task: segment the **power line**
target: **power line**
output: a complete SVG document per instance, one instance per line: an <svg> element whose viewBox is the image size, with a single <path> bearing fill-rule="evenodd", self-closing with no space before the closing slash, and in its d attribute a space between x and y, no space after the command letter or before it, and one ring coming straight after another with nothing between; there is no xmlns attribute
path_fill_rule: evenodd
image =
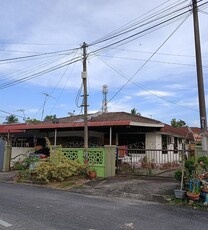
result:
<svg viewBox="0 0 208 230"><path fill-rule="evenodd" d="M75 49L68 50L56 51L44 53L37 54L24 56L17 57L4 59L0 59L0 62L5 62L17 60L26 59L37 57L39 57L44 55L59 54L64 52L64 53L66 54L64 55L67 55L67 53L65 53L66 52L77 50L79 48L75 48Z"/></svg>
<svg viewBox="0 0 208 230"><path fill-rule="evenodd" d="M168 102L185 108L193 111L198 112L198 110L194 109L193 108L182 105L174 101L168 99L157 94L145 87L141 84L137 83L132 80L130 80L130 82L137 86L137 87L141 88L147 92L152 95ZM126 75L119 70L115 67L108 63L99 56L97 55L100 60L101 60L108 66L117 73L121 76L128 80L129 81L129 76ZM116 94L115 93L113 97L111 97L111 98L108 102L112 101L115 97L121 90L118 90ZM122 90L124 88L123 86Z"/></svg>
<svg viewBox="0 0 208 230"><path fill-rule="evenodd" d="M0 110L0 112L5 113L11 115L13 115L20 118L25 118L23 116L17 115L13 113L2 110Z"/></svg>
<svg viewBox="0 0 208 230"><path fill-rule="evenodd" d="M152 54L153 52L148 51L138 50L125 49L112 47L111 50L118 50L127 52L140 53ZM155 55L173 56L182 57L188 57L195 58L195 56L193 55L182 54L170 53L163 53L159 52ZM208 57L204 57L202 57L206 59L207 58L208 58Z"/></svg>
<svg viewBox="0 0 208 230"><path fill-rule="evenodd" d="M27 74L31 74L31 73L44 68L45 67L49 66L50 65L55 63L53 62L62 61L60 60L65 59L65 57L54 57L44 62L42 62L39 64L38 65L27 68L23 71L13 75L3 75L7 77L6 78L2 78L2 80L0 80L0 82L5 82L9 78L10 82L13 79L19 79L16 77L20 76L18 77L22 76L22 77L26 75L27 77Z"/></svg>
<svg viewBox="0 0 208 230"><path fill-rule="evenodd" d="M169 62L154 60L150 60L149 62L157 63L166 64L176 65L189 66L194 66L195 68L196 64L181 63L175 62ZM129 60L136 61L140 61L144 62L148 60L145 59L133 58L113 56L107 55L100 55L104 57L109 57L119 59ZM203 66L204 68L208 68L208 66Z"/></svg>
<svg viewBox="0 0 208 230"><path fill-rule="evenodd" d="M138 39L139 34L140 36L144 33L150 33L164 26L168 23L174 22L172 21L175 20L179 20L180 18L180 17L188 15L191 11L191 9L188 9L184 11L175 15L174 14L175 12L170 13L165 16L168 18L155 24L147 28L130 35L114 42L112 42L94 51L94 53L97 52L102 51L100 50L106 49L112 46L114 46L120 43L125 42L129 42L130 39ZM118 34L113 37L105 39L100 42L99 43L109 40L111 40L119 36L124 35L122 34ZM92 43L88 46L91 46L97 44L99 44L97 43ZM202 4L199 6L203 6L208 3L208 2L206 2ZM188 8L188 6L181 8L180 10ZM137 29L141 27L142 26L135 28ZM155 22L155 21L156 20L152 21ZM170 15L173 14L172 16ZM159 19L161 19L160 17ZM133 30L135 30L134 28Z"/></svg>
<svg viewBox="0 0 208 230"><path fill-rule="evenodd" d="M161 6L162 5L163 5L169 1L167 1L163 3L158 6L155 9L151 9L151 10L136 18L125 24L117 29L116 29L102 37L101 38L96 40L89 45L94 45L107 38L111 36L117 32L118 34L118 32L123 30L128 26L129 28L129 24L130 25L134 22L140 18L141 18L149 13L150 13Z"/></svg>
<svg viewBox="0 0 208 230"><path fill-rule="evenodd" d="M38 72L34 74L29 75L25 77L23 77L17 80L0 85L0 90L7 88L20 83L27 81L40 76L43 75L44 75L51 72L59 69L64 67L65 66L70 65L77 62L82 60L81 58L77 58L79 59L69 60L60 64L54 66L45 70Z"/></svg>
<svg viewBox="0 0 208 230"><path fill-rule="evenodd" d="M95 54L97 56L107 65L121 76L127 79L127 81L113 96L109 101L108 99L108 103L114 99L123 89L126 85L130 82L143 89L149 93L161 99L177 105L193 111L199 111L194 109L177 103L166 98L160 96L150 90L146 88L140 84L136 83L137 82L132 81L133 77L147 64L150 60L162 47L172 36L179 28L185 21L188 17L188 15L177 27L168 37L156 50L145 62L130 78L125 75L126 74L121 73L118 69L107 63L99 56Z"/></svg>
<svg viewBox="0 0 208 230"><path fill-rule="evenodd" d="M122 35L122 33L130 32L128 31L129 29L134 30L138 28L138 27L135 28L134 26L138 25L153 18L162 13L164 13L164 9L162 12L160 11L148 16L140 21L136 21L138 19L143 17L143 16L147 15L153 11L155 10L153 9L151 9L151 10L146 13L145 13L139 17L138 17L130 22L122 26L118 29L117 29L103 37L88 45L94 45L100 43L101 43L108 40L116 37ZM157 7L155 9L159 8L162 5L164 5L164 2ZM131 23L135 21L135 23ZM166 0L165 4L167 2ZM139 26L142 27L142 25ZM167 12L167 9L166 10Z"/></svg>
<svg viewBox="0 0 208 230"><path fill-rule="evenodd" d="M62 43L34 43L30 42L32 43L28 42L16 42L4 41L0 41L0 44L11 44L18 45L33 46L60 46L58 45L63 46L76 45L78 44L74 44L64 43L66 44Z"/></svg>

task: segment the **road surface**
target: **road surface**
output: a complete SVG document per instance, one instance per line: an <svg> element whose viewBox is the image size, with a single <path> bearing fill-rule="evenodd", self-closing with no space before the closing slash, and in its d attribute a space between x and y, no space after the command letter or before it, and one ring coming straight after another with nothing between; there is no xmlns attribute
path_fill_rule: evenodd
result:
<svg viewBox="0 0 208 230"><path fill-rule="evenodd" d="M17 230L105 230L130 229L142 230L146 230L150 229L157 230L195 229L208 230L208 215L207 211L193 210L189 208L176 207L164 205L157 203L116 198L115 197L109 198L98 197L81 194L77 194L72 192L49 189L38 186L25 185L21 184L0 183L0 229Z"/></svg>

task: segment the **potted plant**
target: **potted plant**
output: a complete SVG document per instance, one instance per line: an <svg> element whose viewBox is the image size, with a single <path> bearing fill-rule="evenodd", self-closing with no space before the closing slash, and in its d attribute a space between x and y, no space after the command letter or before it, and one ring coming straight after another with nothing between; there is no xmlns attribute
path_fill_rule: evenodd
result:
<svg viewBox="0 0 208 230"><path fill-rule="evenodd" d="M190 188L192 188L188 191L187 192L187 196L192 200L198 200L200 195L200 183L199 185L198 180L193 180L191 183Z"/></svg>
<svg viewBox="0 0 208 230"><path fill-rule="evenodd" d="M88 177L91 179L95 179L97 176L96 170L94 169L89 169L88 172Z"/></svg>
<svg viewBox="0 0 208 230"><path fill-rule="evenodd" d="M202 175L201 168L199 164L197 162L195 165L195 169L193 170L191 175L190 182L189 191L187 191L187 196L192 200L198 200L200 195L200 186Z"/></svg>
<svg viewBox="0 0 208 230"><path fill-rule="evenodd" d="M183 189L184 181L184 172L185 160L185 156L186 155L182 154L182 163L181 170L176 171L175 176L176 178L180 178L180 189L174 189L174 193L176 198L182 199L185 198L186 190Z"/></svg>

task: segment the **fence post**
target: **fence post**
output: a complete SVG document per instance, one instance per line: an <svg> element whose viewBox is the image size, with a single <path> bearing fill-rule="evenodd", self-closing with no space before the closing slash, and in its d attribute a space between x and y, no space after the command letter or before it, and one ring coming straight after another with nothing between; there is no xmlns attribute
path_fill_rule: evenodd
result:
<svg viewBox="0 0 208 230"><path fill-rule="evenodd" d="M4 158L2 171L3 171L5 172L10 170L11 153L12 148L11 145L5 145L4 152Z"/></svg>
<svg viewBox="0 0 208 230"><path fill-rule="evenodd" d="M116 146L112 145L106 145L104 146L105 150L105 177L115 176L115 171L116 155Z"/></svg>

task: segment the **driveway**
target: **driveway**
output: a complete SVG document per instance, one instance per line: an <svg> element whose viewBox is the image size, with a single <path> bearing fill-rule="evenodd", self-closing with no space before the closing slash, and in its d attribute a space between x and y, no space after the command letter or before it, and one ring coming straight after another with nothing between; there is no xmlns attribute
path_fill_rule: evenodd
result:
<svg viewBox="0 0 208 230"><path fill-rule="evenodd" d="M108 197L122 198L142 200L149 201L166 202L169 197L174 194L173 189L179 186L179 183L174 179L170 177L157 177L139 176L135 177L131 176L117 176L109 178L99 179L92 181L86 183L81 186L71 188L70 191L92 195Z"/></svg>
<svg viewBox="0 0 208 230"><path fill-rule="evenodd" d="M112 197L117 199L121 198L141 200L147 201L166 202L169 197L174 194L174 188L179 187L179 183L173 178L173 174L170 173L165 175L156 177L150 176L133 176L117 175L113 177L107 178L98 178L94 180L81 180L81 183L77 182L75 186L66 188L63 190L68 190L73 192L91 195L97 196L108 197ZM0 172L0 181L9 182L13 182L13 178L17 172L13 171L8 172ZM45 187L45 185L42 186Z"/></svg>

